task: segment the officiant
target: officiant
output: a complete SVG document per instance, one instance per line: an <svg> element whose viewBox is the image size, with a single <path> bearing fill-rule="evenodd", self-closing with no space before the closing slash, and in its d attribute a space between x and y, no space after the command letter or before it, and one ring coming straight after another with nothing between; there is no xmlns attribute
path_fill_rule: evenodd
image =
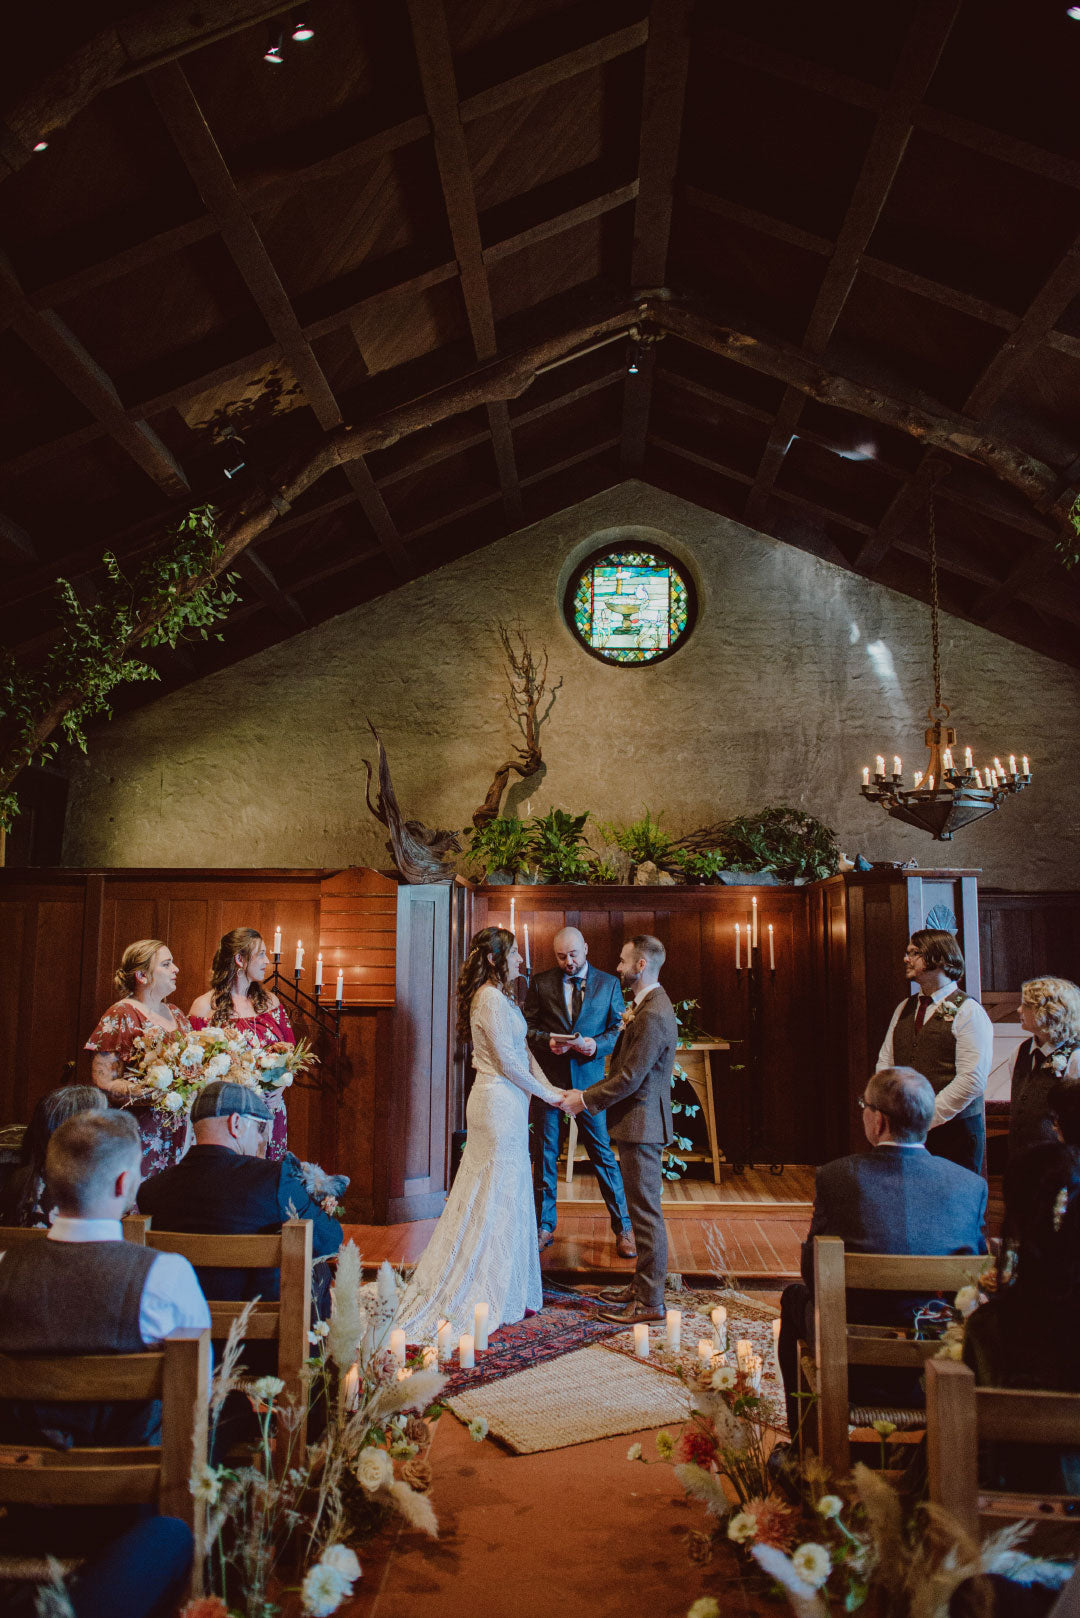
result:
<svg viewBox="0 0 1080 1618"><path fill-rule="evenodd" d="M604 1078L605 1060L615 1047L625 1006L619 979L588 964L588 946L579 930L567 927L555 936L553 948L557 966L532 976L524 1006L529 1046L550 1082L560 1088L585 1090ZM610 1144L604 1112L592 1115L585 1110L576 1121L611 1220L619 1257L637 1257L619 1166ZM557 1166L560 1124L564 1115L554 1108L534 1103L535 1120L534 1137L542 1186L539 1216L539 1244L541 1251L552 1244L557 1218Z"/></svg>

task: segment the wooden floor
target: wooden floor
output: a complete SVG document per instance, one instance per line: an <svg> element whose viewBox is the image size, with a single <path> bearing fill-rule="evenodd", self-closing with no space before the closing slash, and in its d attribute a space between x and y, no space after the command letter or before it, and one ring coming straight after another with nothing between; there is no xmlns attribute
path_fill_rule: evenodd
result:
<svg viewBox="0 0 1080 1618"><path fill-rule="evenodd" d="M809 1226L814 1169L795 1165L776 1178L765 1171L748 1171L742 1176L726 1173L721 1187L698 1179L665 1185L665 1215L669 1244L669 1268L691 1281L718 1273L709 1246L722 1244L728 1272L745 1286L778 1286L798 1276L800 1247ZM617 1258L610 1222L591 1173L576 1171L571 1198L559 1197L559 1215L554 1244L541 1255L542 1270L551 1277L580 1283L633 1270L633 1262ZM346 1226L368 1268L386 1260L397 1265L417 1262L435 1226L435 1219L388 1226Z"/></svg>

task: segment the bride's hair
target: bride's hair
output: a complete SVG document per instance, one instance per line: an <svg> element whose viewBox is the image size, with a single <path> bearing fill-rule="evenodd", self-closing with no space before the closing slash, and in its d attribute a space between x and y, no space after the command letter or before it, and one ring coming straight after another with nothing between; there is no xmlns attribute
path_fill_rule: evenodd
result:
<svg viewBox="0 0 1080 1618"><path fill-rule="evenodd" d="M504 994L510 995L510 984L507 965L508 956L515 943L514 934L502 927L487 927L473 936L468 956L458 979L458 1002L457 1035L459 1042L464 1043L470 1041L470 1012L472 1000L478 989L487 983L492 983Z"/></svg>

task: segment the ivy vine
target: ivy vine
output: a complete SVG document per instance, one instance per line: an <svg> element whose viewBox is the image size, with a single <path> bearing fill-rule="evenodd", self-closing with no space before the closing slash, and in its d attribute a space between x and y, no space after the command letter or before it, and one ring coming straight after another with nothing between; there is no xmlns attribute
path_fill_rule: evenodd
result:
<svg viewBox="0 0 1080 1618"><path fill-rule="evenodd" d="M58 632L46 656L37 662L20 661L11 649L0 649L0 828L9 829L19 809L12 783L23 767L54 757L59 743L51 738L58 726L64 740L87 752L86 727L93 718L111 715L111 695L120 685L159 678L158 672L136 654L139 649L165 645L173 649L181 638L194 634L206 640L237 599L234 573L213 573L221 554L214 507L207 505L191 509L171 531L164 544L129 577L111 551L102 556L106 581L94 603L82 602L68 579L58 579Z"/></svg>

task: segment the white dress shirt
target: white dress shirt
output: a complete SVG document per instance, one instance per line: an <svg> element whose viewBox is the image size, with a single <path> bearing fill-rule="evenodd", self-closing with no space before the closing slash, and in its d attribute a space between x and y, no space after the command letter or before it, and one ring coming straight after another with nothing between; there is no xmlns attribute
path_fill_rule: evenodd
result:
<svg viewBox="0 0 1080 1618"><path fill-rule="evenodd" d="M190 1262L179 1254L158 1253L147 1275L140 1302L139 1331L145 1346L159 1344L173 1329L184 1328L200 1330L211 1326L209 1307ZM71 1218L57 1215L45 1239L52 1241L79 1243L125 1240L120 1220Z"/></svg>
<svg viewBox="0 0 1080 1618"><path fill-rule="evenodd" d="M951 1026L956 1043L955 1076L937 1095L932 1128L939 1126L962 1112L975 1097L984 1094L993 1058L993 1025L981 1004L969 996L961 1006ZM878 1056L878 1069L894 1066L893 1047L894 1030L908 1002L904 1000L895 1010ZM956 985L950 982L932 994L924 1019L924 1024L937 1014L939 1004L956 990Z"/></svg>
<svg viewBox="0 0 1080 1618"><path fill-rule="evenodd" d="M659 982L654 982L636 992L633 1002L635 1010L647 995L655 989L660 987Z"/></svg>
<svg viewBox="0 0 1080 1618"><path fill-rule="evenodd" d="M566 1014L572 1028L573 1025L573 996L576 985L573 978L569 978L564 974L563 990ZM573 975L579 978L583 991L586 985L588 968L587 962L579 974Z"/></svg>

